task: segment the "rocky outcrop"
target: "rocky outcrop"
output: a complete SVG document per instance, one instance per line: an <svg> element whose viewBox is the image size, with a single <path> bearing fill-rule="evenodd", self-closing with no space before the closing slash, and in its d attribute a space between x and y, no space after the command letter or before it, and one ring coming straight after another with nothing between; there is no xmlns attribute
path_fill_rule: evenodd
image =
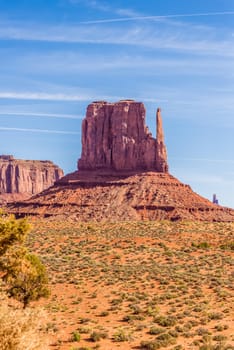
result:
<svg viewBox="0 0 234 350"><path fill-rule="evenodd" d="M145 123L145 108L143 103L130 100L123 100L116 103L108 103L104 101L93 102L88 106L86 116L82 124L82 152L81 157L78 162L78 169L82 171L101 170L118 171L147 171L151 170L159 172L168 172L167 157L166 148L164 143L161 114L159 108L157 112L157 139L153 138Z"/></svg>
<svg viewBox="0 0 234 350"><path fill-rule="evenodd" d="M42 191L52 185L59 179L63 176L63 171L56 165L49 161L20 160L14 159L13 156L2 155L0 158L0 199L3 198L7 201L12 197L12 201L18 193L21 197L19 198L25 198L38 193Z"/></svg>

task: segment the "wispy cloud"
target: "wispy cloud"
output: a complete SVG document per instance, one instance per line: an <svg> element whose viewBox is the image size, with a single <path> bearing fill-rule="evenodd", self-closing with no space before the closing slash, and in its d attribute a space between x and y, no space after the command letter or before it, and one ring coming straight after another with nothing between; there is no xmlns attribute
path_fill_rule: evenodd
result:
<svg viewBox="0 0 234 350"><path fill-rule="evenodd" d="M126 97L120 95L119 96L102 94L97 95L97 94L82 94L77 95L73 94L53 93L47 92L49 93L31 92L0 92L0 99L4 99L27 100L36 100L41 101L39 100L52 101L72 101L89 102L101 100L112 101L117 101ZM44 116L48 116L60 117L56 114L52 113L52 114L49 113ZM59 116L66 118L72 117L69 115ZM80 119L80 116L72 116L76 119ZM37 115L37 113L30 114L29 111L28 115ZM38 115L43 115L38 113ZM4 114L4 111L1 113Z"/></svg>
<svg viewBox="0 0 234 350"><path fill-rule="evenodd" d="M97 74L101 71L105 72L111 70L114 72L127 69L129 73L133 72L136 75L143 70L145 74L169 75L187 75L202 74L203 76L212 75L212 77L217 76L231 75L234 70L234 63L233 58L227 57L225 63L217 57L211 57L207 58L202 56L176 57L171 57L163 58L137 54L133 53L126 54L126 50L122 51L118 50L118 55L114 52L103 55L96 53L92 56L78 53L70 50L61 50L50 53L37 53L35 52L21 55L17 54L17 59L14 63L14 67L20 67L21 71L42 72L70 73L85 72L90 73L91 71ZM8 67L13 66L11 61L8 66L7 58L9 54L1 50L0 53L4 66L4 71ZM95 66L93 63L95 60Z"/></svg>
<svg viewBox="0 0 234 350"><path fill-rule="evenodd" d="M126 98L126 96L120 95L119 96L113 95L105 95L107 94L97 95L66 95L58 93L55 94L49 93L23 92L25 93L17 92L0 92L0 99L8 99L31 100L39 100L62 101L78 101L89 102L96 101L100 100L101 101L105 100L109 102L114 102ZM18 112L0 111L0 115L31 116L39 117L39 116L59 118L76 119L80 119L84 116L67 115L50 113ZM168 99L162 98L148 97L142 96L138 96L137 99L141 101L154 103L157 102L168 102ZM134 96L128 96L128 98L134 99Z"/></svg>
<svg viewBox="0 0 234 350"><path fill-rule="evenodd" d="M139 16L139 12L138 14L135 10L128 8L117 8L112 4L111 6L105 2L101 1L93 0L68 0L69 3L73 5L81 5L79 4L85 5L85 6L102 12L106 12L122 16L134 17Z"/></svg>
<svg viewBox="0 0 234 350"><path fill-rule="evenodd" d="M202 13L182 14L172 14L166 15L146 16L133 16L118 18L113 18L96 20L84 21L80 23L87 24L95 24L110 23L119 22L140 21L152 21L166 19L196 17L202 17L223 16L230 16L234 15L234 11L227 11L225 12L210 12Z"/></svg>
<svg viewBox="0 0 234 350"><path fill-rule="evenodd" d="M80 23L87 24L91 24L112 23L116 22L139 21L151 21L167 19L171 19L197 17L204 17L229 16L234 15L234 11L224 11L208 12L192 13L176 14L154 15L149 16L140 14L136 10L129 8L123 7L125 8L117 8L112 4L110 5L103 1L97 0L68 0L69 3L73 5L83 5L101 12L107 12L125 17L118 18L114 18L94 20L87 20Z"/></svg>
<svg viewBox="0 0 234 350"><path fill-rule="evenodd" d="M10 131L23 132L40 133L58 134L76 135L80 134L80 132L70 131L53 130L47 129L40 129L22 128L18 128L4 127L0 127L0 130L3 131Z"/></svg>
<svg viewBox="0 0 234 350"><path fill-rule="evenodd" d="M54 118L69 119L82 119L83 117L84 116L80 116L65 114L60 114L42 113L38 113L20 112L6 112L0 111L0 116L11 116L36 117Z"/></svg>
<svg viewBox="0 0 234 350"><path fill-rule="evenodd" d="M24 23L2 22L0 25L0 39L17 40L27 40L51 42L71 43L102 44L147 47L154 49L158 49L188 52L198 55L214 54L221 56L234 57L234 52L233 39L230 33L223 32L211 27L201 27L196 25L186 24L177 27L171 23L161 23L160 27L154 23L134 23L122 25L112 25L105 27L105 30L98 24L61 26L46 26Z"/></svg>
<svg viewBox="0 0 234 350"><path fill-rule="evenodd" d="M87 7L92 8L96 10L107 12L111 11L110 10L110 6L102 2L95 0L68 0L69 3L73 5L79 5L81 4Z"/></svg>
<svg viewBox="0 0 234 350"><path fill-rule="evenodd" d="M93 98L89 95L77 95L58 93L51 93L31 92L0 92L0 99L9 99L30 100L38 100L59 101L87 101Z"/></svg>

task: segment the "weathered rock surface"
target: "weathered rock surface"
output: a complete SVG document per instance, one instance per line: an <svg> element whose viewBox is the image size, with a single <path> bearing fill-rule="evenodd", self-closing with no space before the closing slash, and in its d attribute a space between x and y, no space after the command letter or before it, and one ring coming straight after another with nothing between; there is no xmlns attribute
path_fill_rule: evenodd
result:
<svg viewBox="0 0 234 350"><path fill-rule="evenodd" d="M50 161L19 160L16 159L12 156L1 155L0 158L0 202L6 202L18 200L27 198L42 191L52 185L63 176L63 171L57 166Z"/></svg>
<svg viewBox="0 0 234 350"><path fill-rule="evenodd" d="M88 106L86 116L82 124L82 152L81 157L78 162L78 169L82 171L95 170L132 171L147 171L152 170L160 172L168 172L167 157L166 149L163 136L162 121L159 108L157 112L157 139L153 138L145 123L145 109L143 103L130 100L125 100L115 103L108 103L103 101L93 102Z"/></svg>

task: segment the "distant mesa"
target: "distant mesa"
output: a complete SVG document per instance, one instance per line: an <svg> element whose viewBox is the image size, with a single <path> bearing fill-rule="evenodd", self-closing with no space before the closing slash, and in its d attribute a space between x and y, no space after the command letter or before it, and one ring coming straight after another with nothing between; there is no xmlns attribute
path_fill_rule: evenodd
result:
<svg viewBox="0 0 234 350"><path fill-rule="evenodd" d="M57 181L64 175L62 169L61 169L50 161L22 160L15 159L12 155L0 155L0 204L2 203L26 199L44 190L54 184L55 181Z"/></svg>
<svg viewBox="0 0 234 350"><path fill-rule="evenodd" d="M140 220L173 220L234 221L234 210L214 204L192 191L191 187L184 184L168 173L167 151L164 140L161 111L158 107L156 114L156 139L152 135L145 124L145 108L143 103L132 100L122 100L115 103L111 103L104 101L96 101L87 106L87 112L82 124L82 152L78 164L78 170L61 178L51 187L25 201L8 205L8 210L18 217L29 215L53 219L86 221L93 220L123 221Z"/></svg>

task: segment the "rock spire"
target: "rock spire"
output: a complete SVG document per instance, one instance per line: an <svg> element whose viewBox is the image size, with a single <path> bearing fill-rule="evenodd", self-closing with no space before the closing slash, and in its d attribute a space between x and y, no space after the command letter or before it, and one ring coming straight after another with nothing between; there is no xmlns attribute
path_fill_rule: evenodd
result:
<svg viewBox="0 0 234 350"><path fill-rule="evenodd" d="M156 130L157 130L156 141L156 151L157 149L156 156L156 162L158 166L159 171L162 172L168 172L167 156L167 152L166 147L164 141L163 125L162 124L161 110L162 109L158 108L156 114L156 121L157 125Z"/></svg>
<svg viewBox="0 0 234 350"><path fill-rule="evenodd" d="M122 100L116 103L110 103L103 101L97 101L90 104L87 108L86 116L82 124L82 152L81 157L78 162L78 169L81 171L106 170L111 172L146 171L168 172L167 157L166 148L163 137L162 119L160 113L160 108L157 112L157 139L153 138L145 123L145 108L143 103L130 100Z"/></svg>

